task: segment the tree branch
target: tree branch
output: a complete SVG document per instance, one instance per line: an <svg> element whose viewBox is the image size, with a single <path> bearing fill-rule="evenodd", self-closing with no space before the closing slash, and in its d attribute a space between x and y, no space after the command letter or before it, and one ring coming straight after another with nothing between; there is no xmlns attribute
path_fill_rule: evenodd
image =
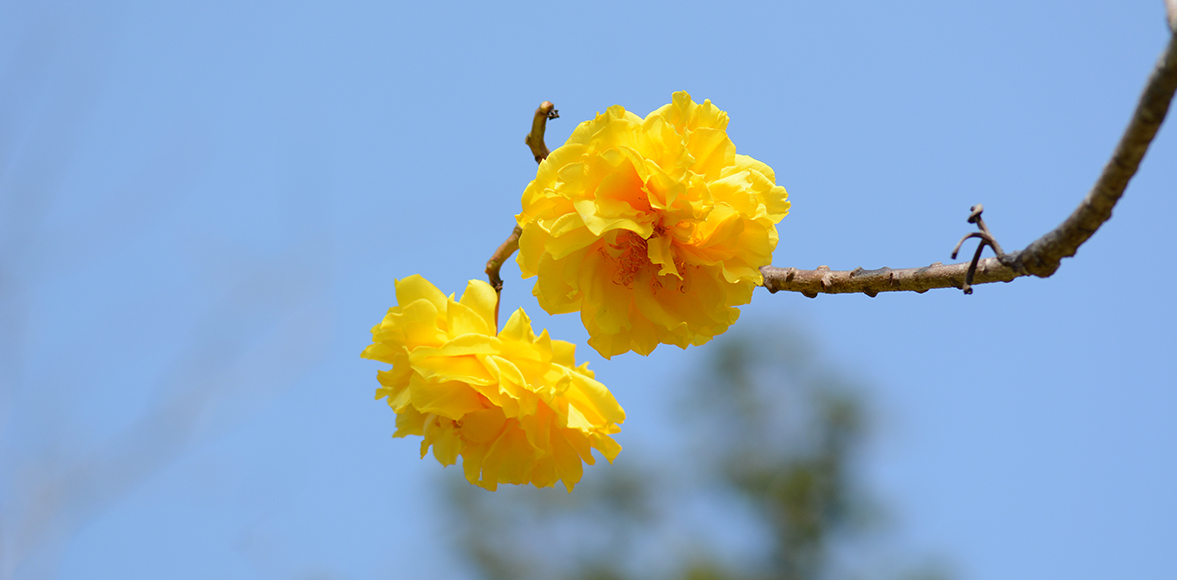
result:
<svg viewBox="0 0 1177 580"><path fill-rule="evenodd" d="M834 271L823 265L815 270L800 270L793 268L763 267L764 285L770 292L795 291L814 298L819 293L863 293L874 297L878 292L899 291L923 292L933 288L962 288L968 292L969 284L1007 282L1022 276L1048 277L1058 269L1061 259L1074 256L1079 246L1086 242L1111 215L1113 207L1122 195L1164 120L1177 87L1177 0L1167 0L1168 18L1173 32L1146 86L1132 118L1112 156L1095 185L1074 211L1062 224L1033 242L1022 250L977 261L975 279L966 282L969 264L944 265L937 263L924 268Z"/></svg>
<svg viewBox="0 0 1177 580"><path fill-rule="evenodd" d="M863 293L873 297L881 292L896 291L911 291L922 293L935 288L962 288L970 263L962 263L947 265L937 262L921 268L892 269L886 267L874 270L832 271L826 266L820 266L815 270L804 270L767 266L760 269L765 277L765 287L772 292L783 290L798 292L812 298L820 294ZM977 262L973 284L1010 281L1022 275L1004 265L996 258L986 258Z"/></svg>

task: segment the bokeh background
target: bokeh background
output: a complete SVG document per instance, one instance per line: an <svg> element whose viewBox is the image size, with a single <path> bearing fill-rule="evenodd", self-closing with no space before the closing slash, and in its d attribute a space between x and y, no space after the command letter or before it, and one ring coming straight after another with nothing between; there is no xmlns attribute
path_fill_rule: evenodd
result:
<svg viewBox="0 0 1177 580"><path fill-rule="evenodd" d="M697 574L771 574L781 529L757 519L766 499L745 467L811 465L832 425L854 427L829 468L868 508L822 513L843 536L861 522L873 540L829 541L813 577L891 578L909 573L954 578L1177 578L1177 347L1172 222L1177 212L1177 133L1168 120L1111 220L1054 277L923 294L818 297L758 291L730 336L705 347L599 359L575 315L543 315L513 262L505 268L504 311L525 306L536 325L572 342L627 409L618 462L589 467L574 500L615 510L545 507L569 500L529 488L491 494L465 488L460 470L417 458L417 440L392 440L394 413L372 397L380 364L358 357L393 298L393 280L418 272L446 291L459 292L508 233L535 165L522 140L537 104L553 100L562 117L549 123L548 145L562 144L576 124L617 103L643 116L683 89L728 111L737 150L771 164L792 199L773 264L805 268L910 267L946 260L976 202L1003 247L1021 248L1065 218L1099 175L1169 34L1160 0L569 3L241 2L0 2L0 578L494 578L493 565L530 560L588 574L605 562L636 578ZM754 392L762 412L752 424L736 393ZM780 460L736 462L749 446ZM736 380L737 369L788 367ZM616 499L655 498L634 508ZM505 547L487 541L530 537Z"/></svg>

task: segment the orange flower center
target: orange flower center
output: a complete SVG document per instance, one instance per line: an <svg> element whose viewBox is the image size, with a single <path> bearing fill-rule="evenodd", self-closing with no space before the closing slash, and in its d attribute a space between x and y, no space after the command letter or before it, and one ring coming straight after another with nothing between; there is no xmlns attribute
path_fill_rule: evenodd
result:
<svg viewBox="0 0 1177 580"><path fill-rule="evenodd" d="M652 265L649 259L647 241L638 234L627 230L622 230L617 235L614 242L601 247L602 254L614 261L616 265L612 279L612 283L631 288L635 278L641 270Z"/></svg>
<svg viewBox="0 0 1177 580"><path fill-rule="evenodd" d="M648 252L648 240L629 230L621 230L616 235L612 243L605 243L599 250L603 256L614 262L615 266L611 281L615 284L632 289L634 280L643 269L651 268L650 284L656 290L663 287L663 278L672 277L655 275L659 268L651 262ZM660 223L654 227L652 237L666 235L667 229ZM674 285L683 293L687 292L686 279L674 280ZM675 256L674 262L679 272L683 272L686 266L681 259Z"/></svg>

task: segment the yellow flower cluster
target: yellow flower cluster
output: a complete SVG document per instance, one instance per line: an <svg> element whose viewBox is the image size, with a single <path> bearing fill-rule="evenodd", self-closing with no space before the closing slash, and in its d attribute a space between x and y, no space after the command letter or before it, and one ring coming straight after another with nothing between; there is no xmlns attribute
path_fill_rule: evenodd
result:
<svg viewBox="0 0 1177 580"><path fill-rule="evenodd" d="M536 337L522 308L514 312L500 333L495 328L496 293L487 282L470 281L460 301L446 296L424 278L415 275L396 282L397 306L391 309L383 321L372 329L373 342L361 356L393 364L392 370L379 372L376 399L385 398L397 415L395 437L422 435L421 456L432 447L434 457L444 465L452 465L460 455L467 480L492 491L501 483L524 484L546 487L562 481L570 493L583 474L583 462L594 464L593 447L611 462L622 448L609 436L618 432L626 414L586 365L575 366L573 343L550 339L546 331Z"/></svg>
<svg viewBox="0 0 1177 580"><path fill-rule="evenodd" d="M738 153L726 133L728 115L707 101L697 104L683 91L667 104L642 119L618 105L577 127L565 145L550 153L525 191L517 221L522 230L518 262L525 277L538 276L533 291L542 307L552 314L579 311L590 336L589 344L606 358L632 350L645 356L660 344L701 345L728 328L740 316L735 306L750 303L753 288L763 282L759 267L769 264L778 239L775 226L788 212L787 194L768 165Z"/></svg>

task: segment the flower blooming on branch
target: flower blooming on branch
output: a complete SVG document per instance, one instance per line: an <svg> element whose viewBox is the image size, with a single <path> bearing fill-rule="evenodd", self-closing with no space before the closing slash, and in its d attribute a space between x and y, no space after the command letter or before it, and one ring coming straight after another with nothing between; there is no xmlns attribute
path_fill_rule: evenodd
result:
<svg viewBox="0 0 1177 580"><path fill-rule="evenodd" d="M579 311L590 336L589 344L606 358L632 350L646 356L659 344L701 345L728 328L740 316L735 306L749 303L754 288L763 281L759 268L769 264L778 239L775 226L788 212L787 194L768 165L738 153L726 133L728 115L707 101L697 104L685 91L673 94L673 102L649 114L644 120L618 105L577 127L567 142L541 163L536 178L526 187L517 221L522 230L517 259L524 277L538 276L533 291L542 307L552 314Z"/></svg>
<svg viewBox="0 0 1177 580"><path fill-rule="evenodd" d="M584 365L575 366L573 343L551 339L545 330L537 338L523 309L514 312L501 332L495 332L496 292L486 282L470 281L460 301L445 295L421 276L414 275L396 282L397 306L390 309L383 321L372 329L373 343L362 352L363 357L393 364L392 370L378 372L377 399L385 398L397 415L395 437L422 435L421 457L432 447L434 457L444 465L452 465L460 455L467 480L493 492L499 483L525 484L546 487L562 481L570 493L583 474L583 462L594 464L593 447L611 462L622 448L608 435L618 433L626 415L611 394Z"/></svg>

